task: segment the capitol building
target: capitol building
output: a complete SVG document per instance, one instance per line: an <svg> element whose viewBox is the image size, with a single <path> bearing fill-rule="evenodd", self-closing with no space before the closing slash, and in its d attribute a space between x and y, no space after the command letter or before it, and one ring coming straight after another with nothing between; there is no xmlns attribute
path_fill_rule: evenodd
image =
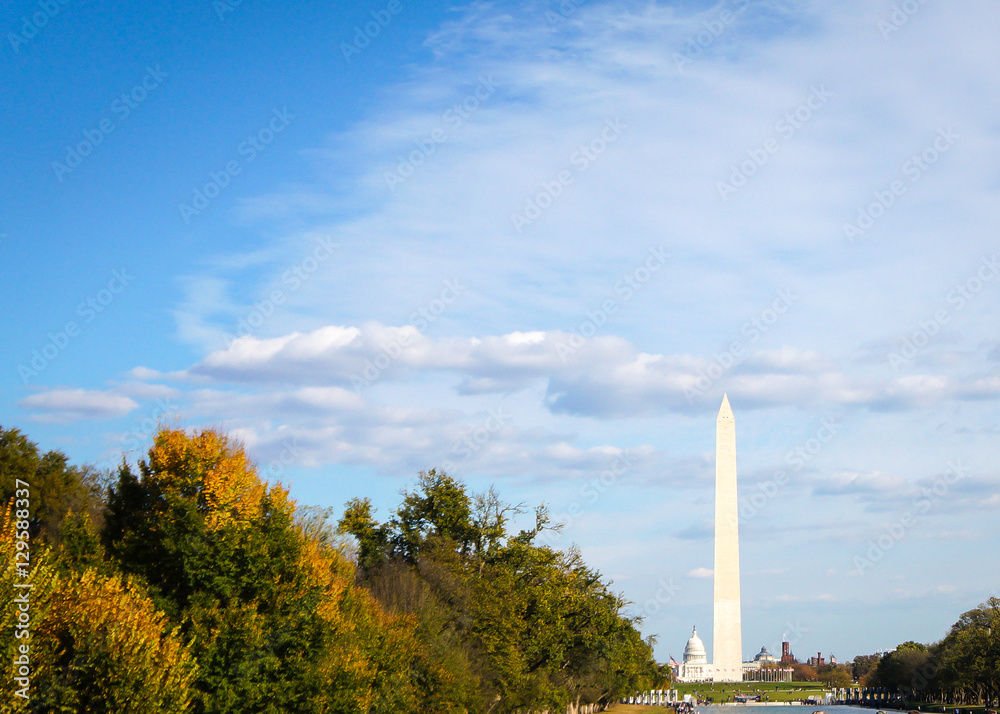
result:
<svg viewBox="0 0 1000 714"><path fill-rule="evenodd" d="M714 667L708 660L707 651L695 628L684 649L683 661L674 667L674 674L677 682L714 682ZM766 647L762 647L759 653L750 661L742 663L743 681L778 682L792 682L792 669L780 667L779 661L767 651Z"/></svg>
<svg viewBox="0 0 1000 714"><path fill-rule="evenodd" d="M697 634L696 626L685 647L683 658L683 662L679 665L675 674L678 682L700 682L713 680L713 666L708 662L707 653L704 644Z"/></svg>

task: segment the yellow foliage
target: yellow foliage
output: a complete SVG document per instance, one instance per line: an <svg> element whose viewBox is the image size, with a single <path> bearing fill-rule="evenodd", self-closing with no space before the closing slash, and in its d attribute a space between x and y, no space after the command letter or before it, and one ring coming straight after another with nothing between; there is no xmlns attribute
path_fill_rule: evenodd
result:
<svg viewBox="0 0 1000 714"><path fill-rule="evenodd" d="M206 514L206 522L209 528L216 529L231 523L244 524L261 516L261 499L265 491L265 485L260 479L254 466L241 445L216 431L204 430L190 437L182 430L163 427L156 435L148 456L145 476L153 479L163 490L172 490L187 496L197 496L199 505Z"/></svg>
<svg viewBox="0 0 1000 714"><path fill-rule="evenodd" d="M317 669L337 707L357 712L406 710L412 696L411 665L418 654L415 620L409 616L396 616L383 610L369 592L355 584L354 566L346 561L334 550L308 537L303 543L301 562L308 575L308 581L320 587L323 595L316 610L333 635L333 641L317 662ZM386 694L391 692L398 700L386 702Z"/></svg>
<svg viewBox="0 0 1000 714"><path fill-rule="evenodd" d="M54 568L50 549L32 543L30 577L17 577L13 564L17 538L9 506L0 525L0 556L5 560L0 581L2 639L5 661L13 662L15 646L26 643L30 646L31 698L83 711L111 711L135 714L185 712L190 701L189 686L195 674L195 662L176 634L167 631L166 618L144 594L131 588L118 577L107 578L94 571L60 578ZM14 583L30 582L30 639L14 639L16 613L13 598L24 590L13 588ZM0 701L0 712L19 711L12 696Z"/></svg>
<svg viewBox="0 0 1000 714"><path fill-rule="evenodd" d="M65 677L75 658L81 655L87 660L86 689L90 699L106 706L105 711L144 713L186 711L191 699L190 686L196 671L195 661L176 633L168 629L167 619L143 593L128 585L118 576L106 578L88 570L82 576L67 581L53 593L47 615L40 624L36 637L47 645L40 654L36 670L37 679Z"/></svg>
<svg viewBox="0 0 1000 714"><path fill-rule="evenodd" d="M17 538L15 520L12 516L13 500L6 506L0 526L0 556L3 560L0 582L0 651L7 665L2 671L9 672L9 663L14 661L18 645L27 643L33 648L36 642L35 638L27 639L15 637L18 613L14 598L22 595L27 591L30 604L28 613L30 620L28 632L33 633L39 621L48 609L52 593L59 584L59 578L51 561L49 548L29 541L30 564L28 578L17 576L15 560ZM0 712L7 711L6 706L13 706L14 702L11 696L9 702L0 702ZM15 584L31 584L31 588L15 588Z"/></svg>

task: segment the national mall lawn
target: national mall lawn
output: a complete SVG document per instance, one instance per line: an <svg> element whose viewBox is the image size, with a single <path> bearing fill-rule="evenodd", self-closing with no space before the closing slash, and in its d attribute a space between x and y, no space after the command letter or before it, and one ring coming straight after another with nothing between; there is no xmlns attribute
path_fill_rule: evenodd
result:
<svg viewBox="0 0 1000 714"><path fill-rule="evenodd" d="M674 685L681 697L687 694L693 695L697 694L698 699L705 700L711 699L715 703L732 702L735 694L751 696L760 695L761 701L780 702L806 700L810 695L821 696L831 690L822 683L816 682L790 682L786 683L760 682L745 682L743 683L691 683Z"/></svg>

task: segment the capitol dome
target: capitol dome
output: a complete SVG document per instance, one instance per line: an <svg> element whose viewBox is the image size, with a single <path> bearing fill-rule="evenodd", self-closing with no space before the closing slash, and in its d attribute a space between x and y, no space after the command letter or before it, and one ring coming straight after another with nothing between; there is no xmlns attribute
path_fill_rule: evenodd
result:
<svg viewBox="0 0 1000 714"><path fill-rule="evenodd" d="M707 663L707 653L704 644L697 634L696 628L694 628L692 635L685 646L683 660L685 664L703 664Z"/></svg>

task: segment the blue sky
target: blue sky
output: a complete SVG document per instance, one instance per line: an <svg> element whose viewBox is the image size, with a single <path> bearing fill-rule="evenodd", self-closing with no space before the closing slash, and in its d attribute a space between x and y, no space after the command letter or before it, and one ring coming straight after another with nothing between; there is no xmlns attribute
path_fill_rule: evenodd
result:
<svg viewBox="0 0 1000 714"><path fill-rule="evenodd" d="M801 658L820 650L844 659L911 639L934 641L965 611L998 591L1000 372L998 226L998 8L987 2L819 2L415 4L408 1L294 5L198 1L152 7L55 0L11 3L3 13L0 254L4 308L0 420L81 463L139 459L157 422L223 427L244 441L266 475L289 483L300 502L338 507L353 496L370 495L384 517L419 470L442 465L477 490L495 485L511 501L546 502L566 526L553 545L574 544L635 603L660 657L679 656L694 624L710 648L714 419L726 391L736 416L742 513L744 655L778 647L784 631Z"/></svg>

